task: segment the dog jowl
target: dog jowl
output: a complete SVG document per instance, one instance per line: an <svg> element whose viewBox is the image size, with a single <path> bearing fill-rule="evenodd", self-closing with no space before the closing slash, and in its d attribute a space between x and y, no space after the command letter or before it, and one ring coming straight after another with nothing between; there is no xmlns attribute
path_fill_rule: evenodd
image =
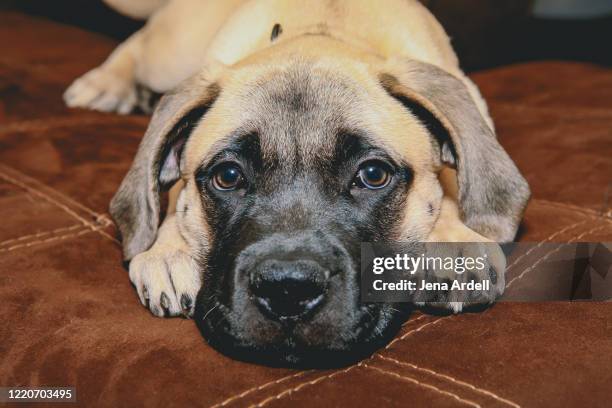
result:
<svg viewBox="0 0 612 408"><path fill-rule="evenodd" d="M123 236L125 257L132 260L129 273L143 303L158 315L193 314L197 325L211 345L240 358L277 364L336 365L367 355L389 339L406 317L407 305L360 303L359 273L360 243L378 241L424 241L449 235L463 242L489 240L506 241L513 238L528 191L518 171L500 146L462 83L422 63L376 68L356 62L343 67L323 59L313 62L292 59L277 67L267 64L230 69L196 76L162 99L131 169L110 206ZM456 167L457 207L453 212L439 176L443 168ZM160 224L160 191L175 185L167 218ZM523 195L515 200L495 201L496 196L510 197L509 190ZM484 303L494 300L497 292L482 295ZM466 185L480 176L479 188ZM470 140L484 133L477 143ZM492 158L482 163L483 154Z"/></svg>

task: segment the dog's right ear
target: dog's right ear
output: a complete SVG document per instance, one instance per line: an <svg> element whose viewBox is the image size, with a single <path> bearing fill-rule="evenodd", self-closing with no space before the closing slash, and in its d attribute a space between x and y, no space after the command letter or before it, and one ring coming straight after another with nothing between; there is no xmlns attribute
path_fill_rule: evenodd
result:
<svg viewBox="0 0 612 408"><path fill-rule="evenodd" d="M131 167L110 204L110 213L118 226L122 236L124 259L129 260L138 254L147 250L153 243L156 237L160 219L160 192L172 186L180 177L180 165L183 148L188 138L203 116L212 105L220 92L219 86L204 79L200 75L186 81L173 91L165 95L159 102Z"/></svg>

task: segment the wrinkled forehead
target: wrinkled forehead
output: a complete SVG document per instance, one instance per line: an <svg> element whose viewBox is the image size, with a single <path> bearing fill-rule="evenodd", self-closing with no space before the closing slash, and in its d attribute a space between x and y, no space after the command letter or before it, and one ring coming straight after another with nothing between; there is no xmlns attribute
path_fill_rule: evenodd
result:
<svg viewBox="0 0 612 408"><path fill-rule="evenodd" d="M188 146L189 153L188 166L194 169L207 163L226 149L242 149L279 163L307 163L338 159L339 154L359 149L378 149L399 162L405 158L394 143L393 137L388 136L398 117L385 104L391 103L383 90L370 78L357 78L332 69L317 67L304 63L249 76L247 72L225 81L219 98L194 132Z"/></svg>
<svg viewBox="0 0 612 408"><path fill-rule="evenodd" d="M371 136L372 131L353 114L363 96L350 84L326 72L315 72L298 67L274 78L263 79L255 87L255 92L244 99L249 124L254 127L260 136L262 153L276 154L281 159L295 160L294 154L304 158L315 156L324 157L331 155L334 149L339 135L360 132L365 137Z"/></svg>

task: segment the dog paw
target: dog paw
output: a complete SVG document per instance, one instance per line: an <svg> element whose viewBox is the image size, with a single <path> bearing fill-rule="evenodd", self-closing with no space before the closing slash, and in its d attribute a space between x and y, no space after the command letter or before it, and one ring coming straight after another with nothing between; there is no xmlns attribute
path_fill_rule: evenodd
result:
<svg viewBox="0 0 612 408"><path fill-rule="evenodd" d="M117 112L121 114L128 114L133 110L137 103L137 94L136 87L131 78L126 78L110 69L101 66L90 71L73 82L65 92L63 96L65 102L68 107L83 108L107 112Z"/></svg>
<svg viewBox="0 0 612 408"><path fill-rule="evenodd" d="M150 310L153 315L160 317L182 316L191 317L194 311L196 297L201 285L201 280L197 263L193 258L181 251L169 249L152 249L136 256L131 262L129 268L129 276L138 293L141 303Z"/></svg>
<svg viewBox="0 0 612 408"><path fill-rule="evenodd" d="M503 295L505 287L505 280L506 258L500 246L492 242L481 242L479 243L447 243L436 245L427 255L444 259L461 260L462 267L457 266L461 264L456 262L454 270L435 268L427 271L425 279L434 285L436 289L425 291L419 294L416 305L437 309L443 309L458 313L468 308L477 307L492 304ZM444 283L447 290L437 289ZM465 265L467 259L475 260Z"/></svg>

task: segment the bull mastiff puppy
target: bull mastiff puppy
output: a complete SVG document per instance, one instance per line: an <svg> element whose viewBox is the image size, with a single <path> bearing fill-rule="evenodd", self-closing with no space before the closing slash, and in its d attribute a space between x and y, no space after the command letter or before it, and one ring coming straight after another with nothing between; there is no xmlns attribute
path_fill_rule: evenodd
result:
<svg viewBox="0 0 612 408"><path fill-rule="evenodd" d="M360 242L384 241L504 242L513 240L529 195L528 185L496 139L493 124L478 89L462 72L444 30L420 2L408 0L197 0L147 1L107 0L111 5L130 15L150 18L145 26L117 48L104 64L76 80L64 94L67 105L127 114L139 103L142 88L165 94L157 106L134 161L109 208L121 232L130 278L142 303L156 316L192 316L209 342L240 357L285 363L324 364L369 353L396 331L405 315L406 304L361 304L359 285ZM495 278L493 286L470 300L487 305L503 293L505 260L498 245L487 246L488 268L467 274L472 280ZM430 302L458 313L465 304L443 295L433 299L414 298L414 303ZM160 195L170 189L169 206L161 222Z"/></svg>

